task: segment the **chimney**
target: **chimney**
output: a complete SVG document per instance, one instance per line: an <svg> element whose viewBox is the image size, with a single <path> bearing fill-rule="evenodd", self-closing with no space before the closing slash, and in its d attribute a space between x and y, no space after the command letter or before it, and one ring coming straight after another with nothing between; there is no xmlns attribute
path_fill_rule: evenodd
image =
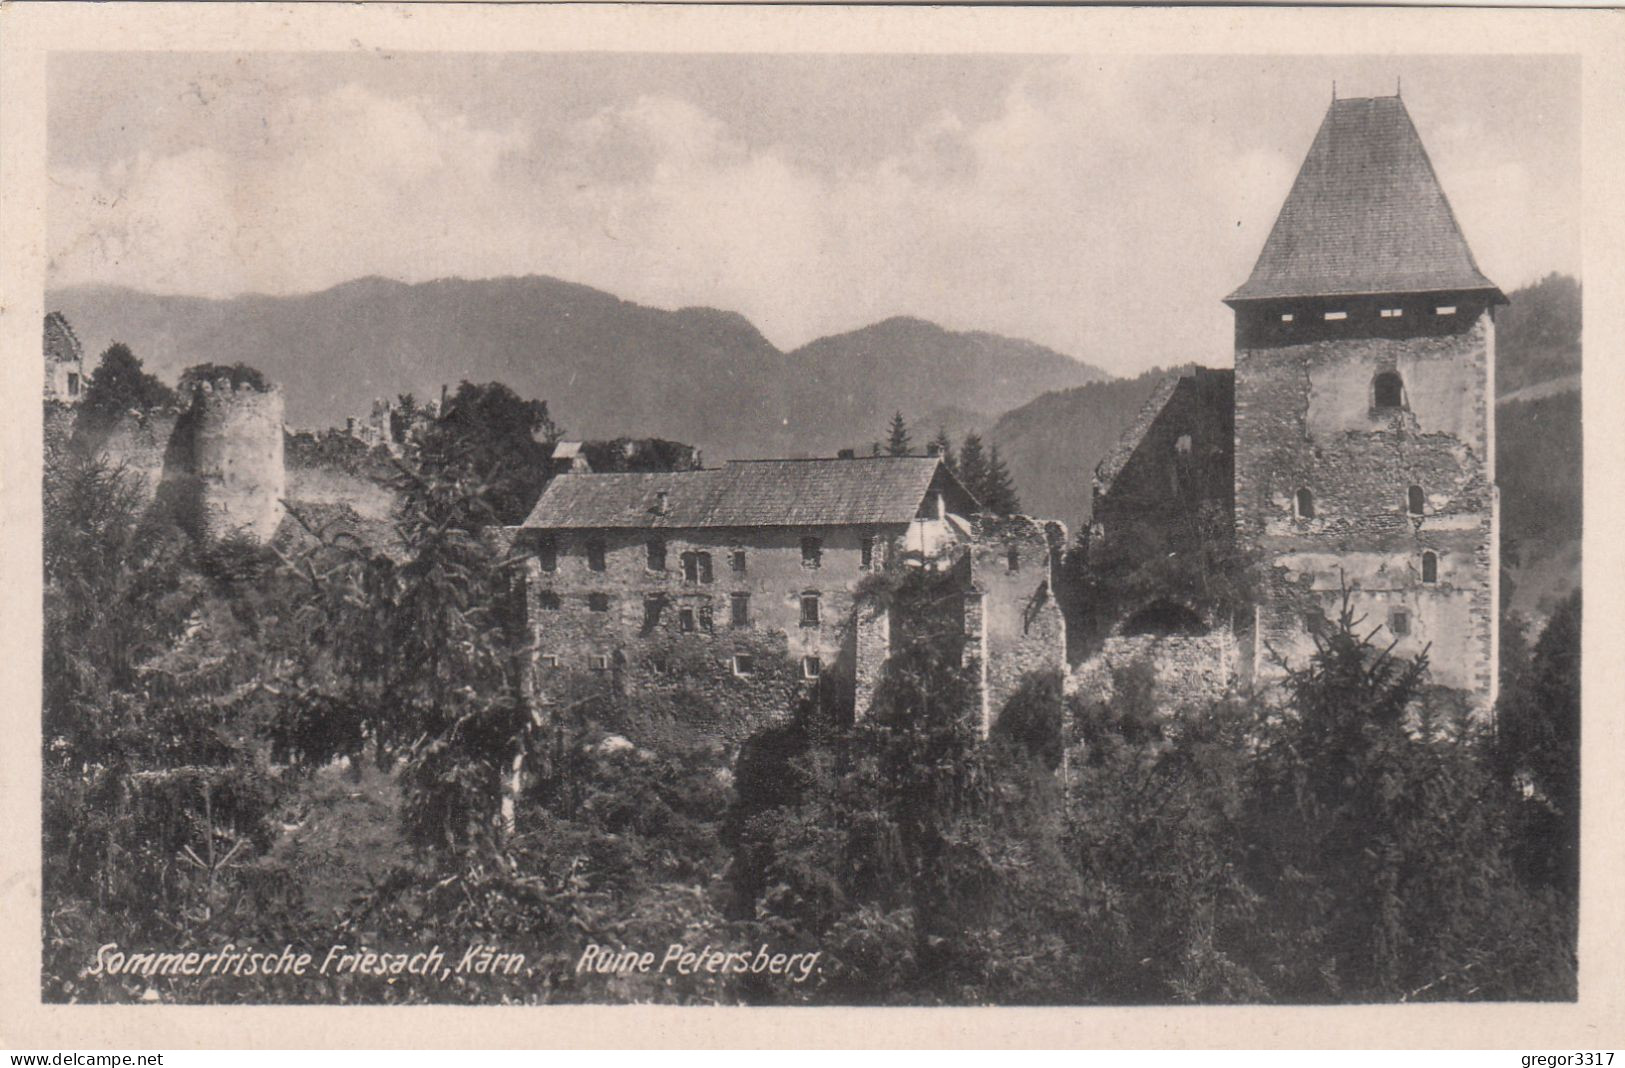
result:
<svg viewBox="0 0 1625 1068"><path fill-rule="evenodd" d="M855 450L850 448L846 448L838 450L837 458L843 460L850 460L855 459Z"/></svg>

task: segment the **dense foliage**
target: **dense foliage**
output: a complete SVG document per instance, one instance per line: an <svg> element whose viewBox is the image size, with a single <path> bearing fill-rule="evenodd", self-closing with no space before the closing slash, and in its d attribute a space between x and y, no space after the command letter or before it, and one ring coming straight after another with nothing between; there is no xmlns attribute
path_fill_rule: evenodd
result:
<svg viewBox="0 0 1625 1068"><path fill-rule="evenodd" d="M98 365L91 375L79 408L78 427L80 433L90 435L106 432L128 411L146 412L174 406L179 402L176 393L155 376L144 371L142 362L126 344L115 342L102 354Z"/></svg>

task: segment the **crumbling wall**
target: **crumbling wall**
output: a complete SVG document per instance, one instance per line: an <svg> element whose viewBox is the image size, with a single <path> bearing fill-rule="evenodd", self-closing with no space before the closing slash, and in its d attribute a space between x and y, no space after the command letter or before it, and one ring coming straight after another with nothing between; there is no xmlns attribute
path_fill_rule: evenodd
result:
<svg viewBox="0 0 1625 1068"><path fill-rule="evenodd" d="M1064 618L1055 596L1056 547L1066 544L1066 528L1059 522L1038 520L1025 516L976 516L968 549L969 581L980 596L977 611L984 676L984 733L1028 673L1048 671L1066 673L1066 638Z"/></svg>
<svg viewBox="0 0 1625 1068"><path fill-rule="evenodd" d="M1300 664L1313 650L1312 629L1339 614L1347 590L1351 607L1383 644L1397 640L1397 652L1414 656L1430 645L1431 681L1467 692L1479 715L1490 715L1496 685L1498 512L1493 467L1493 315L1482 298L1425 296L1339 303L1350 319L1325 322L1312 307L1296 311L1302 325L1295 331L1270 309L1239 311L1236 380L1236 512L1238 535L1258 546L1263 559L1253 669L1261 678L1279 677L1279 659ZM1405 385L1400 407L1378 407L1372 388L1377 374L1396 371ZM1408 497L1412 485L1422 487L1423 514L1411 515ZM1438 579L1424 582L1424 554L1434 554ZM1379 318L1377 305L1402 307L1399 318ZM1300 489L1312 496L1312 516L1297 507ZM1456 306L1455 315L1436 315L1442 305Z"/></svg>
<svg viewBox="0 0 1625 1068"><path fill-rule="evenodd" d="M1203 635L1115 635L1107 638L1099 652L1075 668L1067 681L1067 690L1093 702L1107 702L1114 696L1114 675L1118 670L1140 661L1150 664L1158 696L1167 708L1220 700L1238 683L1242 646L1232 631L1222 628Z"/></svg>
<svg viewBox="0 0 1625 1068"><path fill-rule="evenodd" d="M188 445L183 439L182 412L171 408L147 412L127 411L99 441L78 441L77 446L92 448L112 464L120 466L132 477L144 501L153 502L166 479L173 479L175 472L185 466Z"/></svg>

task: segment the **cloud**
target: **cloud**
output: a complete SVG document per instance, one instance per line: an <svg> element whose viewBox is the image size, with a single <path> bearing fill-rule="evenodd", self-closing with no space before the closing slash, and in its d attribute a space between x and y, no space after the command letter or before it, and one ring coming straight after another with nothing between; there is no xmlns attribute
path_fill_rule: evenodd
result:
<svg viewBox="0 0 1625 1068"><path fill-rule="evenodd" d="M430 96L401 95L350 82L319 93L263 93L187 113L199 130L189 146L52 171L52 284L104 282L207 295L306 292L372 273L406 280L547 273L661 306L706 304L743 312L782 346L898 313L1024 336L1120 370L1191 359L1224 360L1229 348L1229 318L1219 299L1245 277L1286 192L1323 103L1293 104L1303 144L1258 134L1253 89L1239 81L1218 93L1199 69L1045 60L1009 82L998 106L971 117L944 106L867 162L821 157L792 130L749 136L675 92L643 91L550 126L521 115L481 124ZM1532 194L1530 176L1479 149L1484 139L1468 128L1442 132L1453 199L1475 239ZM1528 238L1520 229L1486 245L1492 259L1516 257Z"/></svg>

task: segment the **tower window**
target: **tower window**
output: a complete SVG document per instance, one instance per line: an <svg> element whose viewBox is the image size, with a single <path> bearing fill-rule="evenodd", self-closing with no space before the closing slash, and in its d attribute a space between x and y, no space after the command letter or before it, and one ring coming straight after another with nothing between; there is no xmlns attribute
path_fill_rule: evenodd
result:
<svg viewBox="0 0 1625 1068"><path fill-rule="evenodd" d="M644 630L648 631L653 629L658 625L664 604L664 597L658 594L644 596Z"/></svg>
<svg viewBox="0 0 1625 1068"><path fill-rule="evenodd" d="M713 580L713 573L710 553L704 552L691 552L683 553L682 562L684 581L690 584L710 584Z"/></svg>
<svg viewBox="0 0 1625 1068"><path fill-rule="evenodd" d="M78 396L80 387L80 378L79 374L73 372L69 372L67 379L68 394L71 396Z"/></svg>
<svg viewBox="0 0 1625 1068"><path fill-rule="evenodd" d="M606 571L606 549L604 540L600 538L593 538L588 541L586 549L588 566L590 570L598 572Z"/></svg>
<svg viewBox="0 0 1625 1068"><path fill-rule="evenodd" d="M1327 321L1338 321L1345 320L1349 317L1347 311L1337 310L1339 311L1328 311L1324 313L1323 318Z"/></svg>
<svg viewBox="0 0 1625 1068"><path fill-rule="evenodd" d="M1390 611L1388 626L1391 633L1396 636L1404 636L1410 633L1410 612L1405 609L1397 608Z"/></svg>
<svg viewBox="0 0 1625 1068"><path fill-rule="evenodd" d="M655 538L649 540L647 544L647 568L652 571L666 571L666 544L663 539Z"/></svg>
<svg viewBox="0 0 1625 1068"><path fill-rule="evenodd" d="M1294 321L1295 317L1293 313L1288 312L1286 313L1282 313L1279 320L1284 323L1290 323Z"/></svg>
<svg viewBox="0 0 1625 1068"><path fill-rule="evenodd" d="M873 535L863 535L860 539L860 568L869 569L873 567L873 553L875 540Z"/></svg>
<svg viewBox="0 0 1625 1068"><path fill-rule="evenodd" d="M1020 568L1020 556L1019 549L1012 547L1007 552L1007 571L1011 573L1019 572Z"/></svg>
<svg viewBox="0 0 1625 1068"><path fill-rule="evenodd" d="M589 654L588 661L589 669L594 672L603 672L608 670L609 666L609 656L602 654Z"/></svg>
<svg viewBox="0 0 1625 1068"><path fill-rule="evenodd" d="M1432 551L1425 551L1422 555L1422 580L1424 584L1435 584L1438 580L1438 555Z"/></svg>
<svg viewBox="0 0 1625 1068"><path fill-rule="evenodd" d="M686 607L679 610L679 630L685 633L689 633L694 632L696 628L695 615L693 608Z"/></svg>
<svg viewBox="0 0 1625 1068"><path fill-rule="evenodd" d="M803 678L810 680L818 678L821 674L821 658L809 655L802 658L802 672Z"/></svg>
<svg viewBox="0 0 1625 1068"><path fill-rule="evenodd" d="M733 626L740 627L748 625L750 621L749 602L751 596L747 593L733 593L730 598L731 612L731 622Z"/></svg>
<svg viewBox="0 0 1625 1068"><path fill-rule="evenodd" d="M541 571L548 572L553 572L557 570L557 540L551 536L543 536L536 541L534 545L535 556Z"/></svg>
<svg viewBox="0 0 1625 1068"><path fill-rule="evenodd" d="M1410 515L1415 516L1420 516L1424 514L1425 502L1423 490L1419 485L1411 485L1408 490L1407 501L1407 508Z"/></svg>
<svg viewBox="0 0 1625 1068"><path fill-rule="evenodd" d="M608 594L600 593L590 593L587 598L589 610L593 612L608 612L610 604L610 599Z"/></svg>
<svg viewBox="0 0 1625 1068"><path fill-rule="evenodd" d="M820 595L816 592L811 592L802 593L800 600L800 622L802 626L818 626L821 618L820 605Z"/></svg>
<svg viewBox="0 0 1625 1068"><path fill-rule="evenodd" d="M1373 381L1373 407L1379 410L1399 409L1403 405L1403 382L1398 372L1386 371L1376 375Z"/></svg>
<svg viewBox="0 0 1625 1068"><path fill-rule="evenodd" d="M1434 313L1438 316L1452 316L1456 314L1457 310L1456 306L1450 305L1445 306L1437 306Z"/></svg>
<svg viewBox="0 0 1625 1068"><path fill-rule="evenodd" d="M1380 312L1381 318L1399 318L1403 317L1403 308L1383 308Z"/></svg>
<svg viewBox="0 0 1625 1068"><path fill-rule="evenodd" d="M741 574L746 573L746 550L741 548L733 550L731 557L731 567L733 572Z"/></svg>
<svg viewBox="0 0 1625 1068"><path fill-rule="evenodd" d="M547 671L553 671L558 669L560 664L560 657L556 654L541 654L538 659L539 667Z"/></svg>
<svg viewBox="0 0 1625 1068"><path fill-rule="evenodd" d="M1296 493L1294 505L1296 518L1303 519L1312 519L1315 515L1314 497L1312 491L1307 488L1300 488Z"/></svg>
<svg viewBox="0 0 1625 1068"><path fill-rule="evenodd" d="M712 607L709 604L700 606L699 611L699 623L701 630L707 633L714 633L714 620Z"/></svg>
<svg viewBox="0 0 1625 1068"><path fill-rule="evenodd" d="M734 675L743 677L752 675L754 671L754 662L751 654L739 653L734 655L732 667Z"/></svg>
<svg viewBox="0 0 1625 1068"><path fill-rule="evenodd" d="M801 538L801 561L803 567L816 568L821 567L822 549L822 540L817 537L810 536Z"/></svg>
<svg viewBox="0 0 1625 1068"><path fill-rule="evenodd" d="M540 610L549 611L555 611L561 609L561 599L556 592L549 590L539 591L537 598L537 605Z"/></svg>
<svg viewBox="0 0 1625 1068"><path fill-rule="evenodd" d="M1175 451L1177 455L1185 456L1191 454L1193 442L1191 434L1182 434L1177 437L1175 444Z"/></svg>

